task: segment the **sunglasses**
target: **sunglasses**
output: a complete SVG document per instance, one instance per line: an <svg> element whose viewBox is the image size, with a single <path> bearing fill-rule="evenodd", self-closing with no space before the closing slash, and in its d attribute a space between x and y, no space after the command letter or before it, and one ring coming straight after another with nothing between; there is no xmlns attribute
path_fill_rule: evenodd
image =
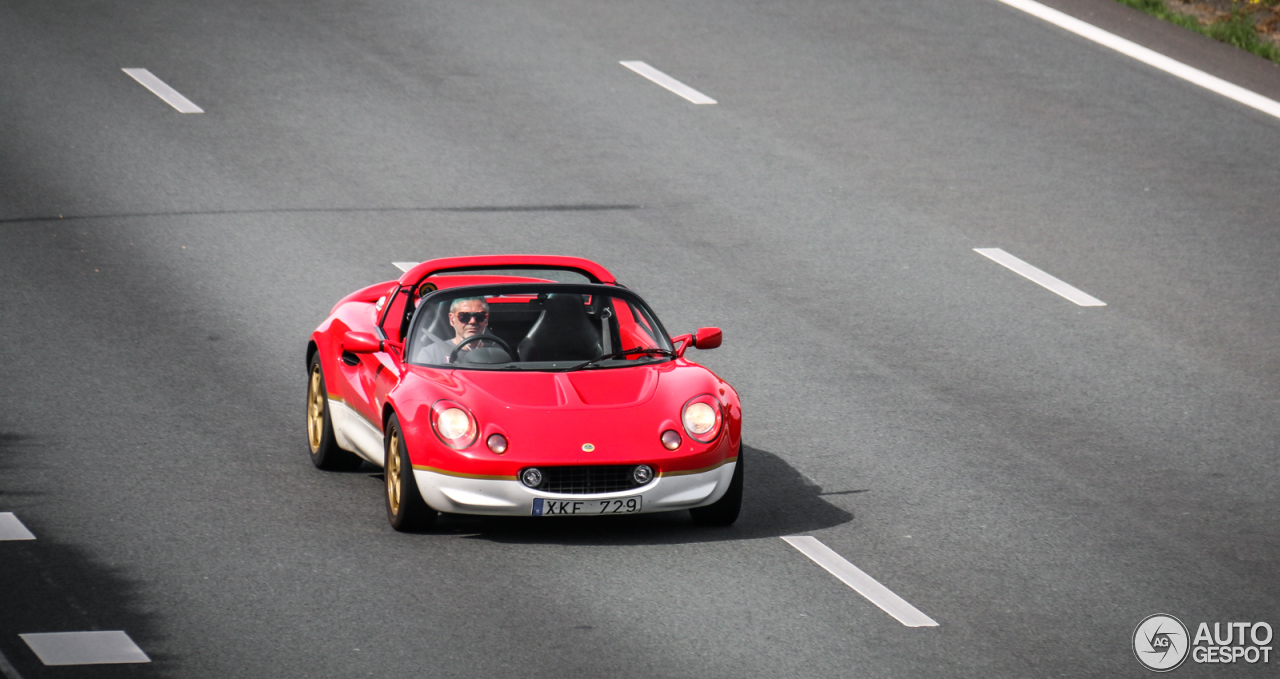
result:
<svg viewBox="0 0 1280 679"><path fill-rule="evenodd" d="M456 316L461 323L465 324L470 323L473 319L478 323L486 323L488 316L488 312L456 312Z"/></svg>

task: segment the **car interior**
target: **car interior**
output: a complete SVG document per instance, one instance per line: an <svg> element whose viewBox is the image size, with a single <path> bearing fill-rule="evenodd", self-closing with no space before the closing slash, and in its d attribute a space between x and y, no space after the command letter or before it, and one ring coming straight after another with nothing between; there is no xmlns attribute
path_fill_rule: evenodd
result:
<svg viewBox="0 0 1280 679"><path fill-rule="evenodd" d="M489 318L486 333L502 339L515 355L511 356L499 347L481 351L468 351L459 362L478 363L585 361L638 346L658 346L625 302L604 296L572 292L535 294L488 296ZM413 362L424 362L426 348L435 343L451 343L456 334L449 321L449 307L455 297L429 302L432 307L422 310L431 316L419 322L415 337ZM619 325L619 315L625 318Z"/></svg>

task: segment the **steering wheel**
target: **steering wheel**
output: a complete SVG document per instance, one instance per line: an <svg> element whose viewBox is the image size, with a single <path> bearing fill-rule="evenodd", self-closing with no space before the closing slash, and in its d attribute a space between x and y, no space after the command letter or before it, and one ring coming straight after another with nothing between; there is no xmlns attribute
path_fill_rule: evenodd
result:
<svg viewBox="0 0 1280 679"><path fill-rule="evenodd" d="M479 341L492 341L499 345L507 354L509 358L514 355L509 346L505 341L496 335L486 334L478 334L467 338L458 343L450 355L449 360L450 364L456 363L460 352L467 344Z"/></svg>

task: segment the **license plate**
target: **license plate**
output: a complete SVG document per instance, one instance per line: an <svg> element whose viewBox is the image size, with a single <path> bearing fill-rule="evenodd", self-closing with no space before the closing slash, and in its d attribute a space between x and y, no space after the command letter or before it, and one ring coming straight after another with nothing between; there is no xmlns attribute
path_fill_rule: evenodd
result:
<svg viewBox="0 0 1280 679"><path fill-rule="evenodd" d="M540 498L534 498L532 516L605 515L634 513L642 510L642 499L640 495L620 498L591 500L556 500Z"/></svg>

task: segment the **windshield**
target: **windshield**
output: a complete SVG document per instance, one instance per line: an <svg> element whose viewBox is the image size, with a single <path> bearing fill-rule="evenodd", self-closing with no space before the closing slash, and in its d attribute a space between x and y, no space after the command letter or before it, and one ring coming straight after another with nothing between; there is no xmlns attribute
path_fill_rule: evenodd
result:
<svg viewBox="0 0 1280 679"><path fill-rule="evenodd" d="M528 279L542 279L552 282L589 284L594 282L583 274L577 271L561 269L524 268L516 269L492 269L468 268L464 270L448 270L434 273L430 278L456 276L507 276Z"/></svg>
<svg viewBox="0 0 1280 679"><path fill-rule="evenodd" d="M557 371L612 368L671 360L674 351L666 333L643 301L625 289L604 285L572 285L550 283L479 286L444 289L423 298L415 312L406 353L409 363L452 368Z"/></svg>

